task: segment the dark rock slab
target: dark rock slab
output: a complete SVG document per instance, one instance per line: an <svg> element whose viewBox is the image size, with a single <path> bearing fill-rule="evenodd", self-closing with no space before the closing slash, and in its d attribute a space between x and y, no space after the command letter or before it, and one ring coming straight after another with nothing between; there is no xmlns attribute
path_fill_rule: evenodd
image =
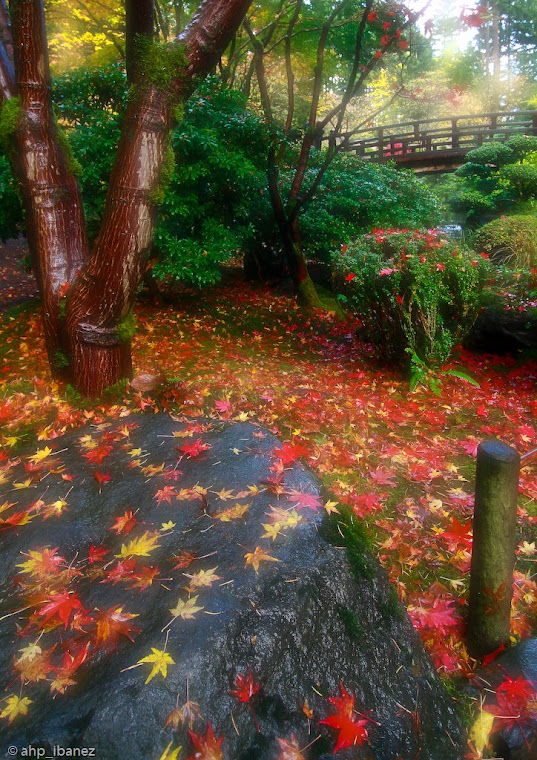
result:
<svg viewBox="0 0 537 760"><path fill-rule="evenodd" d="M496 703L496 689L508 679L523 679L533 687L533 701L537 704L537 639L533 638L523 641L497 658L492 664L476 672L472 679L472 693L484 699L484 705ZM491 735L491 743L495 755L503 760L535 760L537 756L537 711L531 710L512 725L508 725L498 732Z"/></svg>
<svg viewBox="0 0 537 760"><path fill-rule="evenodd" d="M370 716L368 743L340 750L340 758L461 760L461 728L451 702L383 570L371 556L354 557L352 573L342 541L329 542L324 535L338 536L337 524L326 524L325 497L316 478L298 462L287 462L279 484L274 449L282 446L273 435L252 423L181 422L163 415L141 415L66 436L48 444L57 453L31 460L30 453L7 471L0 502L18 502L1 513L3 521L28 508L32 521L23 525L0 524L0 674L5 695L21 694L31 700L27 715L0 721L0 752L30 747L94 748L99 760L157 760L170 741L183 746L183 759L195 752L185 725L164 727L169 714L188 699L197 703L201 717L193 718L193 731L204 736L210 721L227 760L276 760L281 752L277 739L296 735L301 747L322 735L305 753L307 760L332 758L337 732L317 722L335 712L326 698L340 695L340 682L356 699L356 709ZM22 685L13 667L23 648L35 643L43 652L51 647L50 668L43 680ZM98 617L110 609L138 616L126 621L140 630L118 638L117 649L96 646ZM51 631L39 632L54 590L76 592L84 609L50 617ZM260 726L258 733L249 706L230 694L238 677L251 671L260 688L251 700ZM155 647L174 658L166 678L159 674L145 684L151 665L136 666ZM38 578L27 564L44 546L55 550L64 560ZM50 687L64 666L87 652L87 658L72 676L74 683L52 697ZM144 556L133 556L129 542L158 533L157 547ZM117 535L110 527L129 509L138 521L130 533ZM194 597L197 610L191 619L173 618L170 610ZM247 559L259 547L276 560L260 560L257 574ZM90 546L110 550L101 560L89 562ZM118 580L118 562L137 562ZM278 514L281 522L273 540L267 527ZM188 566L178 567L184 551L197 557ZM134 586L153 572L152 584L141 590ZM194 444L193 459L177 449ZM217 578L202 585L210 569Z"/></svg>
<svg viewBox="0 0 537 760"><path fill-rule="evenodd" d="M515 354L525 351L537 349L537 310L533 309L527 312L520 313L513 310L505 311L494 308L485 308L479 315L470 332L464 341L464 346L470 350L479 351L501 355L509 353Z"/></svg>

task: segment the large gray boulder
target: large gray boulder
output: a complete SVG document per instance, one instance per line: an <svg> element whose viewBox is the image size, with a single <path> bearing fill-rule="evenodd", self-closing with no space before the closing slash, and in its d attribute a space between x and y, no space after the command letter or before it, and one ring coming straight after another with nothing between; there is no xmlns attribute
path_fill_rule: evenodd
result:
<svg viewBox="0 0 537 760"><path fill-rule="evenodd" d="M8 470L0 502L19 502L0 515L5 520L27 508L34 519L23 525L17 517L2 525L0 563L0 675L6 697L0 704L0 712L8 707L10 694L28 698L27 714L0 721L0 755L16 746L21 757L28 747L94 748L98 760L158 760L168 744L184 746L180 757L204 757L187 732L205 736L210 722L225 760L276 760L284 750L278 740L295 738L301 748L320 736L303 754L309 760L332 758L339 731L319 722L335 713L337 705L326 700L347 693L355 697L354 708L369 717L367 742L338 750L338 758L461 760L461 728L453 706L384 571L365 548L366 541L350 516L325 513L326 498L317 479L284 448L284 475L278 478L278 439L253 423L179 422L165 415L142 415L121 420L108 427L90 428L46 444L59 454L23 459ZM33 674L21 664L52 648L41 679L21 684L20 672ZM136 664L152 654L152 647L170 656L174 662L147 682L152 663ZM230 693L250 672L259 689L247 703ZM188 699L198 704L191 721L167 718ZM130 509L137 524L126 534L109 529ZM57 551L43 569L37 560L44 547ZM54 610L61 592L81 602ZM110 615L128 635L110 633ZM148 552L131 542L145 536ZM31 487L12 489L31 477Z"/></svg>

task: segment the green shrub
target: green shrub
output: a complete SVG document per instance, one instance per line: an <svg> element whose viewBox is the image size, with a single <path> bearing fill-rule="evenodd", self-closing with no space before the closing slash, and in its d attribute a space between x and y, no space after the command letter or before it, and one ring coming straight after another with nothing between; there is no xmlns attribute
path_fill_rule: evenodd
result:
<svg viewBox="0 0 537 760"><path fill-rule="evenodd" d="M446 240L434 231L376 230L371 234L360 237L333 256L334 282L343 299L362 322L362 336L373 344L381 357L399 366L420 365L434 368L446 361L455 345L462 340L473 324L481 304L481 295L488 268L487 262L464 247Z"/></svg>
<svg viewBox="0 0 537 760"><path fill-rule="evenodd" d="M468 152L466 156L466 161L475 164L490 165L496 168L512 163L516 160L516 156L513 150L505 143L494 142L490 142Z"/></svg>
<svg viewBox="0 0 537 760"><path fill-rule="evenodd" d="M440 202L426 184L409 171L403 171L391 165L378 165L350 155L339 155L334 159L313 199L300 217L300 225L303 247L308 257L330 263L332 252L336 246L376 227L393 227L410 228L440 224ZM310 174L313 180L317 163L323 160L323 153L319 152L312 158ZM306 184L309 179L309 172L306 176Z"/></svg>
<svg viewBox="0 0 537 760"><path fill-rule="evenodd" d="M527 215L515 215L499 218L485 225L477 231L475 238L475 250L486 253L494 263L504 263L513 267L526 268L530 269L537 265L537 218Z"/></svg>
<svg viewBox="0 0 537 760"><path fill-rule="evenodd" d="M524 135L520 135L516 135L512 137L505 143L509 149L513 152L517 160L522 160L531 154L537 152L537 136Z"/></svg>
<svg viewBox="0 0 537 760"><path fill-rule="evenodd" d="M529 164L514 164L503 167L500 173L500 177L506 180L516 191L521 200L527 200L537 196L537 167Z"/></svg>

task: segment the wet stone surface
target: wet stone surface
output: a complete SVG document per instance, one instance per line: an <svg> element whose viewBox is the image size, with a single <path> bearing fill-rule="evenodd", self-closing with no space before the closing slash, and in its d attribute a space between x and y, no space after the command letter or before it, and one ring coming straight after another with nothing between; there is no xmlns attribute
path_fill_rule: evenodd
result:
<svg viewBox="0 0 537 760"><path fill-rule="evenodd" d="M26 700L10 725L5 717L0 724L0 755L14 747L93 747L99 760L157 760L170 742L183 748L180 758L198 757L202 739L192 742L188 728L206 741L209 722L221 744L214 757L229 760L278 760L285 739L304 747L321 735L303 754L309 760L332 758L339 731L319 722L337 711L327 698L341 697L341 684L355 699L354 708L369 717L367 742L339 750L339 758L461 760L461 725L418 637L378 563L369 554L350 568L345 548L336 540L338 515L326 516L326 498L316 477L294 458L298 453L255 424L176 420L162 414L128 417L107 427L92 427L40 445L6 468L0 501L11 505L2 511L0 569L0 672L4 694L0 712L10 705L10 696ZM247 703L230 693L249 672L259 688ZM153 649L169 656L166 675L152 670ZM168 717L189 698L193 711Z"/></svg>

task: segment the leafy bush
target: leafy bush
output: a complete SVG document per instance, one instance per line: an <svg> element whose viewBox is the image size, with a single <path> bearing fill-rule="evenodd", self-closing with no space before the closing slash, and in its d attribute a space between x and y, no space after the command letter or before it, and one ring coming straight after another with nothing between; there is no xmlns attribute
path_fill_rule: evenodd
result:
<svg viewBox="0 0 537 760"><path fill-rule="evenodd" d="M454 190L450 203L451 208L457 213L465 216L467 222L475 224L476 221L482 223L496 214L512 211L515 204L528 201L537 196L537 168L534 164L535 151L537 150L537 138L525 135L515 135L505 143L490 142L469 152L466 157L466 163L455 172L455 179L460 184Z"/></svg>
<svg viewBox="0 0 537 760"><path fill-rule="evenodd" d="M175 170L161 206L154 239L157 260L153 272L159 280L176 281L200 287L215 283L220 277L220 263L229 258L238 250L248 250L274 223L266 189L266 160L268 132L265 122L245 108L245 96L222 85L216 77L211 77L202 84L196 93L186 104L182 122L173 134L173 148L175 156Z"/></svg>
<svg viewBox="0 0 537 760"><path fill-rule="evenodd" d="M513 152L517 160L522 160L531 154L537 152L537 137L533 136L520 134L512 137L506 142L507 147Z"/></svg>
<svg viewBox="0 0 537 760"><path fill-rule="evenodd" d="M434 231L376 230L371 234L362 236L333 256L334 280L341 297L363 323L363 337L373 343L381 357L397 365L434 368L447 360L453 348L471 328L481 305L481 295L488 269L487 261L460 245L450 242Z"/></svg>
<svg viewBox="0 0 537 760"><path fill-rule="evenodd" d="M484 165L489 165L497 169L503 166L514 162L516 158L514 151L505 143L494 142L490 142L468 152L466 156L466 161L473 164Z"/></svg>
<svg viewBox="0 0 537 760"><path fill-rule="evenodd" d="M475 249L488 255L492 261L499 264L506 263L513 267L531 268L537 265L537 220L534 216L522 215L515 215L496 219L480 228L475 235Z"/></svg>
<svg viewBox="0 0 537 760"><path fill-rule="evenodd" d="M303 247L308 257L329 263L334 247L375 227L404 227L433 226L440 222L440 205L437 198L427 186L410 171L402 171L394 166L374 164L350 155L339 155L334 160L325 175L318 191L300 218ZM312 162L312 175L317 161L322 161L323 155L319 152Z"/></svg>
<svg viewBox="0 0 537 760"><path fill-rule="evenodd" d="M501 171L500 177L506 180L516 191L521 200L528 200L537 196L537 167L529 164L513 164L504 167Z"/></svg>

